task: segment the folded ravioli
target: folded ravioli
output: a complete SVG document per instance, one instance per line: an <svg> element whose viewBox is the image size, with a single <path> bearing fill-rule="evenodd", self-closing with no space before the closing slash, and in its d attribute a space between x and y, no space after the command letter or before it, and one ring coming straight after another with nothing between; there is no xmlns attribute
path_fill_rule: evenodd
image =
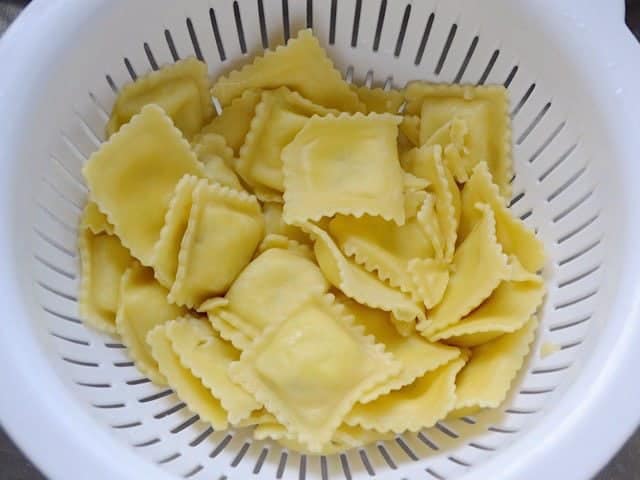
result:
<svg viewBox="0 0 640 480"><path fill-rule="evenodd" d="M100 211L96 203L90 200L86 204L81 218L80 227L82 229L88 229L94 234L106 233L112 235L114 235L113 225L110 224L105 214Z"/></svg>
<svg viewBox="0 0 640 480"><path fill-rule="evenodd" d="M456 380L456 396L455 409L450 416L463 416L482 408L496 408L503 402L517 373L521 368L534 339L538 321L534 316L527 323L518 330L512 333L508 333L492 341L471 349L471 358L459 374Z"/></svg>
<svg viewBox="0 0 640 480"><path fill-rule="evenodd" d="M210 302L202 306L201 310L207 311L212 324L220 333L222 337L229 340L239 349L246 349L252 341L262 333L266 327L285 315L287 311L294 308L312 294L322 294L328 291L329 285L319 268L308 258L297 251L280 248L271 248L260 254L242 271L225 296L225 302Z"/></svg>
<svg viewBox="0 0 640 480"><path fill-rule="evenodd" d="M290 38L286 45L267 52L261 57L256 57L252 63L217 80L211 89L212 95L218 99L223 107L227 105L247 89L271 89L285 86L297 92L317 104L350 112L362 111L363 107L358 99L357 95L342 78L338 70L336 70L310 29L299 31L297 38Z"/></svg>
<svg viewBox="0 0 640 480"><path fill-rule="evenodd" d="M473 167L469 162L468 154L469 150L466 144L468 142L469 130L467 123L463 118L455 117L435 131L427 139L420 139L420 144L426 146L440 145L443 151L443 160L445 165L458 183L465 183L468 179Z"/></svg>
<svg viewBox="0 0 640 480"><path fill-rule="evenodd" d="M284 236L301 244L308 244L312 243L308 235L299 227L285 223L282 217L283 205L275 202L267 202L263 204L263 212L265 223L265 230L267 235L271 234Z"/></svg>
<svg viewBox="0 0 640 480"><path fill-rule="evenodd" d="M429 339L433 339L434 334L448 327L457 323L466 315L488 298L501 281L510 276L511 270L508 260L496 238L495 231L495 219L492 211L487 204L479 204L475 207L481 210L481 217L470 234L455 252L452 263L452 271L442 300L436 307L429 311L428 320L418 324L418 330Z"/></svg>
<svg viewBox="0 0 640 480"><path fill-rule="evenodd" d="M174 283L178 267L178 258L182 239L186 230L193 201L193 193L199 181L198 177L186 174L177 184L165 216L165 221L157 242L154 247L151 262L157 280L169 290Z"/></svg>
<svg viewBox="0 0 640 480"><path fill-rule="evenodd" d="M334 301L332 295L314 296L267 329L242 355L239 362L232 364L230 370L232 378L253 394L295 437L311 451L317 451L331 439L345 415L364 392L398 372L401 366L390 354L384 353L383 346L373 344L373 339L362 334L361 330L353 326L350 319Z"/></svg>
<svg viewBox="0 0 640 480"><path fill-rule="evenodd" d="M404 183L403 172L399 162L396 143L397 128L400 118L389 114L343 115L337 116L315 117L309 120L297 136L282 152L285 191L283 217L288 224L318 219L338 213L360 216L364 214L376 215L400 225L404 223Z"/></svg>
<svg viewBox="0 0 640 480"><path fill-rule="evenodd" d="M302 228L310 234L314 240L314 251L318 265L329 282L339 289L347 296L362 304L392 313L392 320L403 334L409 334L414 328L416 319L426 322L424 308L405 294L383 282L374 274L346 258L328 233L318 226L310 223L302 224Z"/></svg>
<svg viewBox="0 0 640 480"><path fill-rule="evenodd" d="M473 347L490 341L506 333L514 332L519 329L530 319L542 302L545 292L545 286L541 277L527 271L521 266L516 258L511 257L512 271L507 280L501 282L488 298L477 308L457 323L431 336L434 341L444 341L448 343L464 347Z"/></svg>
<svg viewBox="0 0 640 480"><path fill-rule="evenodd" d="M284 148L292 141L313 115L325 115L338 112L315 104L289 89L283 87L276 90L262 92L260 103L257 105L250 129L242 146L237 164L237 171L249 185L254 186L258 185L265 189L280 193L284 190L281 155Z"/></svg>
<svg viewBox="0 0 640 480"><path fill-rule="evenodd" d="M186 230L181 242L176 279L169 293L169 300L180 305L185 305L191 308L198 306L208 298L224 293L242 270L250 261L264 233L264 222L259 204L255 198L247 193L233 190L218 184L209 184L204 180L199 182L193 192L193 201Z"/></svg>
<svg viewBox="0 0 640 480"><path fill-rule="evenodd" d="M415 432L433 426L440 420L444 419L456 404L456 376L465 364L465 358L457 358L438 368L427 373L411 384L382 396L372 402L365 404L359 403L346 415L345 422L349 425L354 425L381 432L388 432L401 433L405 431Z"/></svg>
<svg viewBox="0 0 640 480"><path fill-rule="evenodd" d="M465 143L467 150L465 164L470 168L482 161L486 161L503 196L509 197L511 188L510 181L512 173L511 142L511 132L508 108L508 99L506 87L496 85L486 86L437 85L419 81L409 83L405 90L407 115L420 115L420 138L426 140L448 122L456 117L464 119L468 125L469 133Z"/></svg>
<svg viewBox="0 0 640 480"><path fill-rule="evenodd" d="M83 170L92 198L106 215L124 246L144 265L150 266L154 247L158 240L175 187L185 173L203 177L203 168L180 133L173 125L170 118L157 105L148 105L96 152L91 155Z"/></svg>
<svg viewBox="0 0 640 480"><path fill-rule="evenodd" d="M402 121L399 125L399 130L400 132L408 142L408 146L417 147L421 146L419 137L420 133L420 117L417 115L406 115L406 114L402 117Z"/></svg>
<svg viewBox="0 0 640 480"><path fill-rule="evenodd" d="M398 113L400 108L404 101L403 92L392 89L387 90L380 88L372 88L365 86L357 86L352 84L351 88L357 95L359 99L366 107L366 113L390 113L394 114Z"/></svg>
<svg viewBox="0 0 640 480"><path fill-rule="evenodd" d="M448 263L452 259L455 248L458 223L460 216L460 193L455 181L450 173L443 163L442 158L442 148L438 145L418 148L411 150L404 155L402 161L404 168L415 176L426 179L429 183L428 189L434 194L435 206L435 212L439 228L440 238L436 238L433 243L439 258Z"/></svg>
<svg viewBox="0 0 640 480"><path fill-rule="evenodd" d="M481 162L474 168L472 176L463 189L462 198L462 212L459 230L460 239L464 239L468 234L477 220L479 213L474 207L477 202L485 203L491 206L496 219L496 235L504 250L507 254L516 256L521 264L529 271L536 272L542 268L546 260L543 243L535 235L523 222L509 211L504 199L500 196L498 188L494 183L486 163Z"/></svg>
<svg viewBox="0 0 640 480"><path fill-rule="evenodd" d="M215 133L225 138L227 144L237 156L241 147L249 130L251 122L254 116L256 106L260 102L261 94L259 90L244 90L242 95L236 98L229 104L223 107L222 112L201 130L201 134Z"/></svg>
<svg viewBox="0 0 640 480"><path fill-rule="evenodd" d="M229 378L229 365L240 358L240 352L219 337L207 320L191 317L184 317L167 323L165 327L166 336L170 339L172 349L179 358L182 365L191 371L220 403L226 412L229 423L236 424L250 417L251 413L261 408L261 404L256 401L253 397Z"/></svg>
<svg viewBox="0 0 640 480"><path fill-rule="evenodd" d="M336 215L329 223L329 232L344 252L369 271L375 271L381 279L411 295L414 300L420 299L418 290L407 264L414 259L432 258L434 254L432 241L428 233L418 219L418 211L421 207L420 201L426 199L427 193L419 191L412 194L405 194L405 224L399 225L380 217L365 215L359 218L345 215Z"/></svg>
<svg viewBox="0 0 640 480"><path fill-rule="evenodd" d="M204 174L210 180L237 190L245 191L232 167L234 166L233 151L227 144L223 136L213 133L206 134L198 135L196 140L193 145L193 150L199 160L204 166Z"/></svg>
<svg viewBox="0 0 640 480"><path fill-rule="evenodd" d="M210 423L214 429L219 430L228 428L227 413L218 399L213 396L208 388L186 367L182 363L172 347L166 324L158 325L147 334L147 341L152 355L162 374L167 380L178 396L187 406L191 410L198 415L202 421Z"/></svg>
<svg viewBox="0 0 640 480"><path fill-rule="evenodd" d="M188 138L192 137L212 118L215 113L208 90L209 84L206 64L194 58L187 58L148 74L123 87L120 91L114 105L107 127L107 135L110 136L116 132L146 105L155 104L162 108L171 118L176 127Z"/></svg>
<svg viewBox="0 0 640 480"><path fill-rule="evenodd" d="M156 384L165 385L167 381L163 374L158 370L158 365L151 352L150 347L146 340L149 332L155 327L175 318L185 315L187 311L183 308L169 303L167 299L168 291L156 281L152 270L136 262L127 270L122 278L120 290L120 304L116 319L116 329L138 369Z"/></svg>
<svg viewBox="0 0 640 480"><path fill-rule="evenodd" d="M116 314L120 301L120 281L125 271L133 260L128 250L123 247L118 237L105 233L93 233L90 229L81 228L79 236L79 249L81 261L81 272L79 302L79 311L86 323L100 330L110 333L115 333ZM91 216L91 211L86 209L83 222L87 224L87 211Z"/></svg>
<svg viewBox="0 0 640 480"><path fill-rule="evenodd" d="M368 391L359 399L359 403L368 403L383 395L412 383L418 378L431 371L449 362L460 355L460 351L456 348L430 342L415 332L407 336L400 335L390 320L390 314L384 311L367 307L345 297L340 297L339 301L344 305L347 312L354 317L356 324L362 326L367 334L373 335L377 343L384 345L386 351L392 354L396 360L402 364L402 368L399 373L381 384L377 385Z"/></svg>

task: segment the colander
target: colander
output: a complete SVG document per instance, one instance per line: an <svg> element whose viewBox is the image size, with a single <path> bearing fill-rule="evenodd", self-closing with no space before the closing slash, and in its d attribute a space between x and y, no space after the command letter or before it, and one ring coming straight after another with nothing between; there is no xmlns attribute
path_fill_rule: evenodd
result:
<svg viewBox="0 0 640 480"><path fill-rule="evenodd" d="M0 42L0 225L0 294L2 313L0 340L0 418L5 429L51 479L331 479L569 479L589 477L614 453L640 420L640 346L640 216L636 210L640 205L640 49L623 24L623 0L188 0L85 0L34 0ZM530 356L502 409L441 423L433 428L332 456L307 456L283 449L274 443L254 441L246 430L214 431L185 407L170 389L156 387L139 373L118 340L85 327L78 315L77 223L87 193L80 167L103 139L103 130L118 88L140 75L189 55L206 60L212 77L247 62L254 55L281 42L310 25L346 78L351 82L398 87L413 79L474 84L503 83L510 93L515 166L511 207L546 243L549 259L543 273L550 291L540 314L541 326Z"/></svg>

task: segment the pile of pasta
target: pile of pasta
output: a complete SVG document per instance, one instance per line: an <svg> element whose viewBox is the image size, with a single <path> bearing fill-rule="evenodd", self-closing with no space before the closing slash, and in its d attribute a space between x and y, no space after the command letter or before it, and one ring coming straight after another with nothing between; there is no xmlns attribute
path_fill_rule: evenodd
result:
<svg viewBox="0 0 640 480"><path fill-rule="evenodd" d="M303 30L297 37L210 84L205 63L188 58L138 79L120 90L107 127L108 138L82 168L90 193L79 232L82 263L81 313L88 324L120 337L138 368L156 384L168 384L188 407L216 429L253 426L256 439L271 438L298 452L329 454L432 426L441 419L466 415L501 405L530 348L537 326L535 314L546 292L539 272L545 261L543 244L507 207L512 169L507 94L502 86L457 86L412 82L402 90L357 87L344 81L310 30Z"/></svg>

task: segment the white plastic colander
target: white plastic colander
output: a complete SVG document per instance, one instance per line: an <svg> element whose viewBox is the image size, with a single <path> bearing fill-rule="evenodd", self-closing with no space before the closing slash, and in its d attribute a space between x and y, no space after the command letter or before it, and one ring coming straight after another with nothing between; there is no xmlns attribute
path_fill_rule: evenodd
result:
<svg viewBox="0 0 640 480"><path fill-rule="evenodd" d="M0 308L0 418L4 427L40 468L53 479L301 479L497 479L584 478L594 473L636 427L640 414L638 370L640 363L640 213L640 120L640 49L624 26L622 0L154 0L35 0L0 41ZM103 129L118 88L153 68L193 54L206 61L213 76L233 68L309 25L349 80L398 87L415 78L443 82L504 84L510 90L515 165L512 210L540 234L550 257L543 273L550 291L541 313L542 323L532 353L506 404L497 412L487 412L335 456L317 457L286 451L274 443L254 441L246 430L214 431L186 408L170 389L157 388L139 373L118 341L83 326L77 311L78 271L76 244L78 218L87 193L79 169L103 138ZM559 352L544 358L539 353L544 344L559 345Z"/></svg>

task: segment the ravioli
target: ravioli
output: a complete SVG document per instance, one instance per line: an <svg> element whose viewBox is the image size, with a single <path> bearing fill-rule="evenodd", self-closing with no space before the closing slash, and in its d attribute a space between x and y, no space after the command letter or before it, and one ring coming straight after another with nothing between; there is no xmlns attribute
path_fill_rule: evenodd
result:
<svg viewBox="0 0 640 480"><path fill-rule="evenodd" d="M81 262L81 279L79 301L79 310L84 320L93 327L109 333L115 333L115 326L116 314L120 301L120 281L125 271L133 260L127 249L122 246L118 237L105 233L94 233L89 229L81 228L79 236L79 246Z"/></svg>
<svg viewBox="0 0 640 480"><path fill-rule="evenodd" d="M230 369L232 378L253 394L303 444L311 451L317 451L330 440L347 412L364 392L398 372L400 365L379 346L350 324L349 320L335 304L332 296L314 296L263 333Z"/></svg>
<svg viewBox="0 0 640 480"><path fill-rule="evenodd" d="M177 184L184 175L189 174L202 177L205 172L179 131L174 127L170 118L157 105L148 105L132 118L130 122L94 153L83 167L83 172L93 199L114 227L114 231L122 242L143 265L151 266L154 245L158 241L173 192Z"/></svg>
<svg viewBox="0 0 640 480"><path fill-rule="evenodd" d="M192 308L198 306L208 298L224 293L231 285L234 279L250 261L264 233L264 224L259 203L253 196L215 184L209 184L205 181L198 184L193 192L193 202L186 230L182 239L178 259L178 267L175 281L169 293L169 301Z"/></svg>
<svg viewBox="0 0 640 480"><path fill-rule="evenodd" d="M407 100L406 109L407 114L420 116L420 138L425 141L446 124L457 117L465 120L469 131L465 144L467 150L465 154L468 174L478 162L486 161L503 197L509 197L511 190L510 182L512 174L511 132L508 108L508 98L506 88L497 85L477 86L445 85L431 84L424 82L410 82L404 91Z"/></svg>
<svg viewBox="0 0 640 480"><path fill-rule="evenodd" d="M234 425L250 417L252 412L259 410L262 406L252 396L232 381L229 375L229 368L232 362L237 361L240 357L240 352L219 337L209 323L205 320L192 317L184 317L167 323L165 327L165 334L169 338L172 349L178 357L182 365L190 370L220 403L227 415L228 422Z"/></svg>
<svg viewBox="0 0 640 480"><path fill-rule="evenodd" d="M111 136L147 105L154 104L162 108L171 118L173 122L186 138L191 138L212 118L215 112L209 94L209 84L206 64L194 58L187 58L148 74L125 86L120 90L107 125L107 136Z"/></svg>
<svg viewBox="0 0 640 480"><path fill-rule="evenodd" d="M284 190L281 155L284 148L295 138L297 134L305 125L309 118L316 114L321 116L338 112L315 104L297 93L283 87L276 90L263 92L244 143L240 150L240 154L237 164L237 170L248 184L254 186L258 185L265 189L280 193Z"/></svg>
<svg viewBox="0 0 640 480"><path fill-rule="evenodd" d="M289 310L305 300L310 294L322 294L328 291L329 286L318 267L308 258L296 251L280 248L271 248L260 254L242 271L225 296L226 302L215 305L207 311L212 322L222 336L230 341L239 349L244 349L271 324L283 316Z"/></svg>
<svg viewBox="0 0 640 480"><path fill-rule="evenodd" d="M474 207L477 202L482 202L490 205L494 213L496 221L496 236L502 247L507 254L516 256L521 264L529 271L536 272L544 266L546 259L543 244L525 224L511 213L507 207L504 200L500 195L497 186L493 182L487 166L484 162L476 166L470 179L463 190L462 199L462 212L459 230L460 239L464 239L468 234L477 220L479 213Z"/></svg>
<svg viewBox="0 0 640 480"><path fill-rule="evenodd" d="M284 179L284 203L283 218L288 223L297 223L309 220L315 221L324 216L331 216L338 213L360 216L364 214L377 215L400 225L404 223L403 172L399 164L396 144L397 128L400 118L389 114L349 115L313 117L289 145L282 152Z"/></svg>
<svg viewBox="0 0 640 480"><path fill-rule="evenodd" d="M158 365L151 352L147 339L147 334L156 326L186 314L186 309L169 303L167 299L168 291L156 281L152 270L144 267L135 262L125 273L122 278L120 290L120 302L116 319L116 329L121 338L123 343L128 349L128 353L140 371L156 384L163 385L167 384L167 379L158 369Z"/></svg>
<svg viewBox="0 0 640 480"><path fill-rule="evenodd" d="M228 428L227 413L218 399L212 396L208 388L181 363L179 357L172 348L166 325L158 325L147 334L147 341L152 355L161 373L168 381L179 397L187 406L191 410L199 416L201 420L210 423L214 429L219 430Z"/></svg>
<svg viewBox="0 0 640 480"><path fill-rule="evenodd" d="M364 107L359 100L357 95L342 78L329 59L310 29L299 31L297 38L290 38L285 46L281 46L272 51L266 51L263 57L256 57L252 63L217 80L211 89L212 95L218 99L223 107L227 105L244 91L250 89L271 89L285 86L299 93L313 102L326 107L351 112L362 111Z"/></svg>

